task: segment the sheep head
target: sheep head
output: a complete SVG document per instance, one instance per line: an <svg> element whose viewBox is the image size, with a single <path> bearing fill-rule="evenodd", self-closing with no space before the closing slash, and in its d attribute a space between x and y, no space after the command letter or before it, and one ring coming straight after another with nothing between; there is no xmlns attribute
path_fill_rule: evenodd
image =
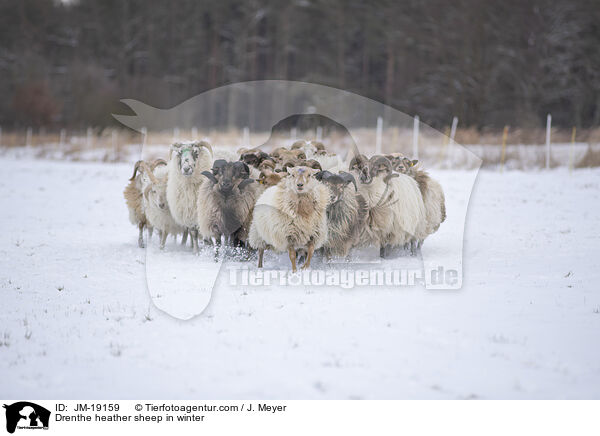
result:
<svg viewBox="0 0 600 436"><path fill-rule="evenodd" d="M364 184L371 184L372 180L369 167L369 159L365 155L357 154L351 159L349 166L349 170L357 174L361 183Z"/></svg>
<svg viewBox="0 0 600 436"><path fill-rule="evenodd" d="M200 142L184 143L176 143L171 146L171 158L177 159L177 163L182 175L187 176L191 176L193 173L201 153L210 153L212 156L212 147L205 141L198 141Z"/></svg>
<svg viewBox="0 0 600 436"><path fill-rule="evenodd" d="M260 184L264 184L267 187L275 186L282 180L287 173L281 173L275 172L268 168L264 168L261 172L258 180Z"/></svg>
<svg viewBox="0 0 600 436"><path fill-rule="evenodd" d="M251 150L253 151L248 151L242 154L241 155L239 160L251 166L258 168L262 162L267 161L272 159L268 154L262 151L258 150Z"/></svg>
<svg viewBox="0 0 600 436"><path fill-rule="evenodd" d="M287 168L287 172L289 175L286 179L286 188L298 194L305 194L311 192L319 183L315 177L318 172L318 170L305 166L299 166Z"/></svg>
<svg viewBox="0 0 600 436"><path fill-rule="evenodd" d="M217 189L219 193L225 197L230 196L234 191L236 189L241 192L244 188L254 181L253 179L249 178L249 168L247 164L241 161L231 162L227 162L222 159L214 161L212 171L213 172L205 171L202 174L210 180Z"/></svg>
<svg viewBox="0 0 600 436"><path fill-rule="evenodd" d="M130 181L134 180L136 178L137 174L138 170L139 171L141 172L140 167L141 169L141 164L145 162L143 160L139 160L135 163L134 167L134 171L133 174L129 180Z"/></svg>
<svg viewBox="0 0 600 436"><path fill-rule="evenodd" d="M369 161L369 169L370 175L372 179L380 175L384 175L384 180L387 184L391 178L398 177L398 174L394 174L392 164L389 159L384 156L376 155L371 157Z"/></svg>
<svg viewBox="0 0 600 436"><path fill-rule="evenodd" d="M166 189L167 191L167 185L166 178L162 179L155 179L155 181L147 185L144 191L144 196L146 200L153 203L154 205L162 210L167 210L168 206Z"/></svg>
<svg viewBox="0 0 600 436"><path fill-rule="evenodd" d="M408 158L404 157L402 160L402 172L409 175L413 175L415 170L417 169L417 166L419 161L417 160L411 160Z"/></svg>
<svg viewBox="0 0 600 436"><path fill-rule="evenodd" d="M399 172L403 172L404 164L403 166L403 161L404 157L399 153L394 153L384 156L389 160L392 165L393 170Z"/></svg>
<svg viewBox="0 0 600 436"><path fill-rule="evenodd" d="M275 162L269 157L261 162L258 167L258 168L261 172L265 170L265 169L269 169L272 171L274 171L276 167Z"/></svg>
<svg viewBox="0 0 600 436"><path fill-rule="evenodd" d="M351 182L354 186L356 192L357 188L355 178L350 173L342 172L336 175L327 170L318 172L315 176L315 178L325 184L329 188L330 194L330 204L335 204L341 200L343 196L343 192Z"/></svg>

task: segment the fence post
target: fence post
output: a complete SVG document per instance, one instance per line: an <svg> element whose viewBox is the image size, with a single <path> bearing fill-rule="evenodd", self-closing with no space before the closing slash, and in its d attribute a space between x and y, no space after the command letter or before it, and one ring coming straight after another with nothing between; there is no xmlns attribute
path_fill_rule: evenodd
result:
<svg viewBox="0 0 600 436"><path fill-rule="evenodd" d="M322 142L322 126L317 126L316 129L316 140L320 142L321 140Z"/></svg>
<svg viewBox="0 0 600 436"><path fill-rule="evenodd" d="M0 148L2 145L2 129L0 126Z"/></svg>
<svg viewBox="0 0 600 436"><path fill-rule="evenodd" d="M448 147L446 151L446 159L449 167L451 163L455 136L458 122L458 117L454 116L452 122L451 128L450 131L450 135L447 143Z"/></svg>
<svg viewBox="0 0 600 436"><path fill-rule="evenodd" d="M60 148L64 147L65 142L66 138L66 131L63 127L60 131L59 144Z"/></svg>
<svg viewBox="0 0 600 436"><path fill-rule="evenodd" d="M509 127L507 124L504 128L503 133L502 140L501 161L501 165L500 170L501 174L503 171L505 159L506 143Z"/></svg>
<svg viewBox="0 0 600 436"><path fill-rule="evenodd" d="M295 141L297 136L297 131L296 127L293 127L291 130L290 134L292 142L293 141Z"/></svg>
<svg viewBox="0 0 600 436"><path fill-rule="evenodd" d="M31 146L32 136L32 128L30 127L28 127L26 134L26 146Z"/></svg>
<svg viewBox="0 0 600 436"><path fill-rule="evenodd" d="M117 129L112 129L111 136L111 143L113 151L115 161L119 160L118 159L118 143L117 138L118 140L118 134L116 130Z"/></svg>
<svg viewBox="0 0 600 436"><path fill-rule="evenodd" d="M179 128L177 127L176 126L173 130L173 142L178 142L179 140Z"/></svg>
<svg viewBox="0 0 600 436"><path fill-rule="evenodd" d="M576 136L576 127L575 125L572 129L571 145L570 149L569 160L569 173L571 173L573 169L574 149L575 142Z"/></svg>
<svg viewBox="0 0 600 436"><path fill-rule="evenodd" d="M249 127L244 127L243 130L243 134L242 143L243 147L247 147L250 145L249 132Z"/></svg>
<svg viewBox="0 0 600 436"><path fill-rule="evenodd" d="M142 141L142 147L146 148L145 147L147 142L147 129L146 127L142 127L141 129Z"/></svg>
<svg viewBox="0 0 600 436"><path fill-rule="evenodd" d="M91 127L88 127L87 129L86 142L86 148L91 148L92 144L92 131Z"/></svg>
<svg viewBox="0 0 600 436"><path fill-rule="evenodd" d="M382 136L383 120L381 116L377 118L376 136L375 153L376 154L381 154L382 146Z"/></svg>
<svg viewBox="0 0 600 436"><path fill-rule="evenodd" d="M413 158L418 160L419 158L419 141L418 143L419 135L420 119L418 115L415 115L413 125Z"/></svg>
<svg viewBox="0 0 600 436"><path fill-rule="evenodd" d="M192 127L191 132L192 140L197 140L198 136L198 131L197 127Z"/></svg>
<svg viewBox="0 0 600 436"><path fill-rule="evenodd" d="M545 163L546 169L550 169L550 153L551 131L551 114L547 115L546 136L546 156Z"/></svg>

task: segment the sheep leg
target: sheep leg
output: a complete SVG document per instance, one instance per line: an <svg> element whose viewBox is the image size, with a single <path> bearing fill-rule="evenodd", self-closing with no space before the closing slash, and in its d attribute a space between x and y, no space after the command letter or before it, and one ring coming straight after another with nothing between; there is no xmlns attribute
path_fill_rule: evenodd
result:
<svg viewBox="0 0 600 436"><path fill-rule="evenodd" d="M303 270L309 268L310 266L311 260L313 256L314 250L314 244L311 240L308 244L307 249L308 247L308 252L306 260L302 267Z"/></svg>
<svg viewBox="0 0 600 436"><path fill-rule="evenodd" d="M190 232L192 244L192 248L193 254L197 254L196 255L199 253L198 240L198 234L197 230L193 229L191 229Z"/></svg>
<svg viewBox="0 0 600 436"><path fill-rule="evenodd" d="M289 257L292 265L292 271L293 273L297 272L296 259L296 252L294 248L293 247L289 247L288 250Z"/></svg>
<svg viewBox="0 0 600 436"><path fill-rule="evenodd" d="M148 240L150 241L152 237L153 231L153 227L148 227Z"/></svg>
<svg viewBox="0 0 600 436"><path fill-rule="evenodd" d="M263 266L263 260L264 252L264 248L259 248L258 251L258 268L262 268Z"/></svg>
<svg viewBox="0 0 600 436"><path fill-rule="evenodd" d="M167 237L168 237L168 232L164 231L161 231L160 238L160 248L161 250L164 249Z"/></svg>
<svg viewBox="0 0 600 436"><path fill-rule="evenodd" d="M219 253L220 241L217 241L217 238L213 236L211 239L214 246L214 249L215 261L218 257Z"/></svg>
<svg viewBox="0 0 600 436"><path fill-rule="evenodd" d="M188 231L186 228L183 233L181 243L181 245L185 246L187 241L188 235Z"/></svg>
<svg viewBox="0 0 600 436"><path fill-rule="evenodd" d="M416 256L417 252L417 241L414 239L412 239L410 243L410 252L411 256Z"/></svg>
<svg viewBox="0 0 600 436"><path fill-rule="evenodd" d="M380 248L380 258L385 258L386 256L386 247L385 245L381 245Z"/></svg>
<svg viewBox="0 0 600 436"><path fill-rule="evenodd" d="M143 233L144 225L143 223L139 223L138 228L139 226L139 234L138 241L138 245L140 248L144 248Z"/></svg>

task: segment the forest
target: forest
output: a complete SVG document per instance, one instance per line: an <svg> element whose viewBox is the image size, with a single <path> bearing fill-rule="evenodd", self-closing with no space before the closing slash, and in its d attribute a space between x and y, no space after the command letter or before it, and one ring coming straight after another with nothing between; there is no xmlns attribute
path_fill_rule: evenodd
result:
<svg viewBox="0 0 600 436"><path fill-rule="evenodd" d="M597 0L487 0L401 0L344 0L243 0L199 1L83 0L65 1L41 0L0 0L0 126L8 130L32 127L81 129L90 126L104 127L117 124L110 113L129 111L118 100L125 98L137 99L155 107L168 108L207 90L236 82L271 79L305 81L331 86L372 98L409 114L420 114L421 120L433 126L444 126L456 115L463 126L480 129L510 126L542 127L549 112L556 126L594 127L600 125L600 5Z"/></svg>

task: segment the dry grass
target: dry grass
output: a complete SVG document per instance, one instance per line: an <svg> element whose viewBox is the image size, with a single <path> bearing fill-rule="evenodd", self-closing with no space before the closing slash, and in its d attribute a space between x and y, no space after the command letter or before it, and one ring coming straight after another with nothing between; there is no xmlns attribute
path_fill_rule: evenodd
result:
<svg viewBox="0 0 600 436"><path fill-rule="evenodd" d="M83 132L65 132L61 139L60 132L34 132L29 136L26 131L2 132L0 139L0 150L18 149L29 144L29 151L35 156L55 159L124 162L139 158L143 153L144 157L166 157L168 145L177 140L207 139L216 147L234 151L244 145L243 131L236 129L221 131L176 131L150 132L146 135L127 129L91 129ZM500 166L502 131L458 129L455 143L465 145L474 155L466 153L464 147L450 147L447 135L423 126L419 138L419 157L428 167L457 168L471 168L477 165L477 157L483 160L483 167ZM600 166L600 128L577 131L577 147L570 148L571 130L552 129L551 167L567 166L571 160L574 167ZM509 129L505 159L505 168L543 168L545 164L545 129ZM372 155L375 151L375 128L362 128L352 130L352 137L335 133L324 139L328 149L345 157L355 143L361 152ZM412 157L413 129L387 128L382 132L382 153L399 152ZM249 146L265 145L266 150L291 143L291 136L271 138L269 132L249 133ZM315 132L297 132L297 138L315 139Z"/></svg>

